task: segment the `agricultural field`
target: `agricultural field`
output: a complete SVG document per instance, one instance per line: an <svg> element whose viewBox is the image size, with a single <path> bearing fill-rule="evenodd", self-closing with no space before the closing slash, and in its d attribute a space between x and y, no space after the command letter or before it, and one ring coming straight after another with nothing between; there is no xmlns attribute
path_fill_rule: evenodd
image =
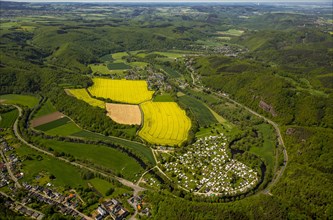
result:
<svg viewBox="0 0 333 220"><path fill-rule="evenodd" d="M177 103L173 102L147 102L140 104L141 108L144 113L144 123L142 128L139 133L140 137L153 144L164 145L170 145L172 146L179 145L187 139L189 130L191 127L191 121L186 115L185 111L180 108Z"/></svg>
<svg viewBox="0 0 333 220"><path fill-rule="evenodd" d="M35 127L33 127L37 130L46 131L52 129L56 127L61 126L69 122L71 120L67 117L62 117L59 119L53 120L49 122L39 125Z"/></svg>
<svg viewBox="0 0 333 220"><path fill-rule="evenodd" d="M181 106L188 107L193 114L200 126L207 126L218 122L213 114L207 106L200 101L187 95L185 95L177 98Z"/></svg>
<svg viewBox="0 0 333 220"><path fill-rule="evenodd" d="M67 123L53 128L48 130L45 130L44 132L49 135L60 136L71 136L71 135L81 131L82 129L77 126L76 124L71 121L68 121Z"/></svg>
<svg viewBox="0 0 333 220"><path fill-rule="evenodd" d="M94 82L93 86L88 88L89 92L94 96L112 100L113 101L132 104L138 104L145 101L152 99L152 94L153 96L154 91L149 91L147 87L147 82L142 80L116 80L100 78L93 78L93 82Z"/></svg>
<svg viewBox="0 0 333 220"><path fill-rule="evenodd" d="M218 31L217 34L221 35L225 35L229 36L236 37L243 35L244 31L242 30L232 29L230 29L226 31Z"/></svg>
<svg viewBox="0 0 333 220"><path fill-rule="evenodd" d="M173 97L169 94L166 93L161 95L156 95L153 100L155 102L172 102L174 101Z"/></svg>
<svg viewBox="0 0 333 220"><path fill-rule="evenodd" d="M37 141L45 146L50 147L54 150L58 152L63 152L71 155L78 159L86 161L96 166L100 166L112 170L115 174L117 173L121 174L125 178L131 180L138 180L137 175L138 174L143 171L142 167L132 158L123 153L118 150L109 147L98 145L75 143L42 139L38 139Z"/></svg>
<svg viewBox="0 0 333 220"><path fill-rule="evenodd" d="M56 177L51 183L56 186L59 186L66 187L64 186L77 187L80 185L84 185L84 181L80 175L80 169L63 162L55 158L49 157L23 145L15 149L16 153L20 158L24 159L22 163L23 163L24 167L23 166L24 176L23 181L27 181L31 182L36 180L36 176L40 176L40 173L47 173L49 177L51 174ZM31 158L30 160L26 159L27 157Z"/></svg>
<svg viewBox="0 0 333 220"><path fill-rule="evenodd" d="M36 127L41 125L46 124L51 122L65 117L65 115L59 112L55 112L45 115L39 117L34 119L30 122L32 127Z"/></svg>
<svg viewBox="0 0 333 220"><path fill-rule="evenodd" d="M19 144L13 144L13 139L9 141L15 148L13 153L17 155L22 161L23 167L22 165L24 175L22 180L30 183L39 185L44 186L48 183L50 183L57 188L57 191L61 191L68 187L73 189L74 188L83 186L88 188L88 184L92 184L97 190L104 194L104 190L111 188L115 189L113 195L119 192L126 192L126 189L122 188L102 179L95 178L88 180L84 180L81 175L83 171L80 169L71 165L62 162L55 158L45 155L34 150L26 146ZM56 178L50 179L51 174Z"/></svg>
<svg viewBox="0 0 333 220"><path fill-rule="evenodd" d="M138 105L119 104L107 103L106 104L106 109L108 113L107 114L112 120L120 124L135 125L140 125L141 123L141 111Z"/></svg>
<svg viewBox="0 0 333 220"><path fill-rule="evenodd" d="M96 106L104 109L105 107L105 103L103 101L96 99L92 98L85 89L69 89L65 90L67 91L72 95L78 99L82 100L93 106Z"/></svg>
<svg viewBox="0 0 333 220"><path fill-rule="evenodd" d="M173 52L155 52L152 54L157 54L163 56L165 56L169 58L174 59L179 58L183 56L183 53Z"/></svg>
<svg viewBox="0 0 333 220"><path fill-rule="evenodd" d="M39 118L39 117L53 113L57 111L50 101L49 98L42 106L34 115L33 118Z"/></svg>
<svg viewBox="0 0 333 220"><path fill-rule="evenodd" d="M34 96L28 95L9 94L8 94L4 95L0 95L0 102L3 102L7 104L17 104L29 107L30 108L32 108L38 104L38 98Z"/></svg>
<svg viewBox="0 0 333 220"><path fill-rule="evenodd" d="M8 112L0 114L0 128L8 128L12 127L15 121L18 116L18 110L16 109L14 110L12 110Z"/></svg>
<svg viewBox="0 0 333 220"><path fill-rule="evenodd" d="M107 64L107 68L110 70L124 70L131 69L131 66L128 65L122 62L119 62L115 63L111 63Z"/></svg>
<svg viewBox="0 0 333 220"><path fill-rule="evenodd" d="M182 75L177 71L170 67L166 66L161 66L162 69L172 78L180 78Z"/></svg>
<svg viewBox="0 0 333 220"><path fill-rule="evenodd" d="M143 62L132 62L128 63L128 64L133 67L143 68L149 65L147 64L149 63Z"/></svg>
<svg viewBox="0 0 333 220"><path fill-rule="evenodd" d="M34 129L42 131L47 134L50 135L65 136L69 136L75 133L82 131L82 129L80 128L72 121L67 117L62 117L62 118L43 124L36 127Z"/></svg>
<svg viewBox="0 0 333 220"><path fill-rule="evenodd" d="M141 155L146 158L153 164L155 164L155 160L153 155L151 149L141 143L128 140L115 137L101 135L101 134L91 132L83 130L79 132L72 135L78 137L83 138L89 140L96 140L109 141L113 143L121 145L131 149L132 150L140 155Z"/></svg>
<svg viewBox="0 0 333 220"><path fill-rule="evenodd" d="M115 60L122 60L124 56L125 57L129 55L128 54L127 52L120 52L112 54L112 58Z"/></svg>

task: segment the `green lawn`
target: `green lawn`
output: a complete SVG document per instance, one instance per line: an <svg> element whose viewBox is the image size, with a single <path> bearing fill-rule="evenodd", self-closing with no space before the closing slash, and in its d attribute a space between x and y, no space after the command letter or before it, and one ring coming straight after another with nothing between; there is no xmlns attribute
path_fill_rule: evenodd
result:
<svg viewBox="0 0 333 220"><path fill-rule="evenodd" d="M256 154L265 160L267 165L272 168L274 167L275 157L275 143L276 145L275 139L276 141L275 133L271 125L267 124L261 124L255 127L258 128L259 132L262 133L264 141L263 145L260 147L252 147L250 148L250 152L252 152Z"/></svg>
<svg viewBox="0 0 333 220"><path fill-rule="evenodd" d="M67 124L70 120L68 117L64 117L59 119L45 124L35 127L36 130L47 131L51 129L53 129L60 126Z"/></svg>
<svg viewBox="0 0 333 220"><path fill-rule="evenodd" d="M187 106L193 114L198 122L200 126L205 126L213 124L218 122L215 118L211 111L200 101L192 97L186 95L184 96L178 97L178 99L179 103L183 106Z"/></svg>
<svg viewBox="0 0 333 220"><path fill-rule="evenodd" d="M47 100L43 105L36 113L34 116L34 118L38 118L38 117L46 115L57 111L50 101L51 100Z"/></svg>
<svg viewBox="0 0 333 220"><path fill-rule="evenodd" d="M15 121L18 116L18 110L16 109L11 111L10 111L3 114L0 114L1 116L0 124L0 128L8 128L12 127Z"/></svg>
<svg viewBox="0 0 333 220"><path fill-rule="evenodd" d="M10 104L17 104L29 107L30 108L32 108L39 103L37 102L39 101L37 97L28 95L8 94L5 94L7 95L0 95L0 100L5 100L5 103Z"/></svg>
<svg viewBox="0 0 333 220"><path fill-rule="evenodd" d="M44 145L53 149L58 152L62 152L73 155L76 158L89 161L98 166L101 166L110 169L115 173L121 173L126 179L133 180L138 180L138 178L134 176L144 170L140 166L135 160L123 153L110 147L96 145L86 144L82 144L58 141L42 139L37 140Z"/></svg>
<svg viewBox="0 0 333 220"><path fill-rule="evenodd" d="M114 137L110 137L91 132L85 131L81 131L72 135L73 136L81 137L83 138L96 140L100 140L109 141L113 143L121 145L127 147L131 149L135 152L147 158L151 163L155 165L155 162L151 149L144 145L140 143L134 142L128 140L120 139Z"/></svg>

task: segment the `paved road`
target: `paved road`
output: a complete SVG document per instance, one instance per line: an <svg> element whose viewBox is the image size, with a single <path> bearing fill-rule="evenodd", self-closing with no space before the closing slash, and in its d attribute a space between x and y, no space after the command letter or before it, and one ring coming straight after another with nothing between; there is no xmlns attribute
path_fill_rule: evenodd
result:
<svg viewBox="0 0 333 220"><path fill-rule="evenodd" d="M78 213L78 215L82 218L89 219L87 220L92 220L94 219L82 213L76 209L67 205L68 204L62 203L60 204L64 205L67 208L72 210L77 213ZM35 193L43 197L44 198L51 200L57 203L59 203L58 201L50 197L46 196L45 195L41 193L36 191L30 190L30 191Z"/></svg>
<svg viewBox="0 0 333 220"><path fill-rule="evenodd" d="M273 126L275 130L278 140L279 144L281 145L283 149L284 159L284 164L275 176L275 177L269 184L263 192L266 194L267 194L271 195L270 190L274 184L275 185L278 182L284 172L288 162L288 156L287 152L278 124L277 124L271 120L263 116L249 108L242 104L232 99L226 95L220 94L215 92L211 92L217 96L224 98L244 108L251 113L261 118L265 121Z"/></svg>
<svg viewBox="0 0 333 220"><path fill-rule="evenodd" d="M53 157L70 164L79 168L88 170L95 173L99 173L101 175L105 177L110 177L110 176L114 178L124 185L129 187L133 189L133 195L137 195L140 192L146 190L146 189L132 182L122 178L113 175L107 174L104 173L87 166L74 162L72 162L64 158L58 157L56 157L51 153L35 146L29 143L25 140L22 137L18 131L18 120L21 115L22 117L22 110L19 106L15 105L14 105L19 111L19 116L16 120L13 127L14 133L17 138L22 142L33 149L49 156ZM130 218L134 220L137 213L137 210L135 209L136 210L135 214Z"/></svg>
<svg viewBox="0 0 333 220"><path fill-rule="evenodd" d="M51 153L47 151L37 147L29 143L25 140L22 137L18 131L18 118L17 118L14 124L13 128L15 136L22 142L33 149L49 156L54 157L60 160L70 164L77 167L89 170L90 171L101 174L101 175L106 177L110 177L110 176L114 178L123 184L131 188L136 192L142 191L146 189L144 188L143 188L127 180L113 175L107 174L104 173L87 166L74 162L72 162L64 158L60 157L56 157ZM14 105L19 111L19 116L22 116L22 109L18 106Z"/></svg>
<svg viewBox="0 0 333 220"><path fill-rule="evenodd" d="M38 211L27 206L26 206L13 198L7 194L3 192L0 191L0 195L1 194L6 197L9 198L17 204L21 206L26 208L27 209L39 214L39 215L43 217L40 218L44 218L45 215L39 211Z"/></svg>
<svg viewBox="0 0 333 220"><path fill-rule="evenodd" d="M271 187L277 183L283 174L286 168L288 161L288 156L287 152L278 124L277 124L271 120L256 112L244 105L232 99L228 96L224 94L213 92L212 93L217 96L225 99L244 108L251 113L261 118L274 127L277 137L279 143L282 147L283 149L284 159L284 163L283 165L273 178L273 179L263 191L264 194L272 195L270 192ZM201 87L196 84L194 78L193 73L190 69L191 76L193 81L193 86L201 91L203 89L202 85Z"/></svg>
<svg viewBox="0 0 333 220"><path fill-rule="evenodd" d="M7 168L7 170L11 178L15 183L15 186L19 188L21 188L22 187L15 176L14 175L11 170L9 162L8 163L7 159L2 150L0 150L0 153L4 161Z"/></svg>

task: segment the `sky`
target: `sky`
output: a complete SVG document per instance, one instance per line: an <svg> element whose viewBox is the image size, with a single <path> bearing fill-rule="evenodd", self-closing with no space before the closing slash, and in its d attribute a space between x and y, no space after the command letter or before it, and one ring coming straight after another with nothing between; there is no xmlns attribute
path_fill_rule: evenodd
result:
<svg viewBox="0 0 333 220"><path fill-rule="evenodd" d="M11 1L24 2L177 2L181 3L186 2L254 2L258 3L263 2L272 2L276 3L295 2L309 2L313 3L328 2L332 2L332 0L13 0Z"/></svg>

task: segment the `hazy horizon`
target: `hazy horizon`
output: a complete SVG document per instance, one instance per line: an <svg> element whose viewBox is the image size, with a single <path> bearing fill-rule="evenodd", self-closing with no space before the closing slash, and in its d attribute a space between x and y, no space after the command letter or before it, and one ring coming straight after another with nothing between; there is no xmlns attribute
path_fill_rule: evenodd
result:
<svg viewBox="0 0 333 220"><path fill-rule="evenodd" d="M138 3L328 3L333 1L331 0L316 0L318 1L312 0L205 0L152 0L99 0L95 1L91 0L10 0L8 1L19 2L40 2L38 3L47 2L79 2L88 3L86 2L93 3L109 3L107 2L113 3L111 2L120 3L129 3L133 2ZM4 1L5 0L0 0L0 1Z"/></svg>

